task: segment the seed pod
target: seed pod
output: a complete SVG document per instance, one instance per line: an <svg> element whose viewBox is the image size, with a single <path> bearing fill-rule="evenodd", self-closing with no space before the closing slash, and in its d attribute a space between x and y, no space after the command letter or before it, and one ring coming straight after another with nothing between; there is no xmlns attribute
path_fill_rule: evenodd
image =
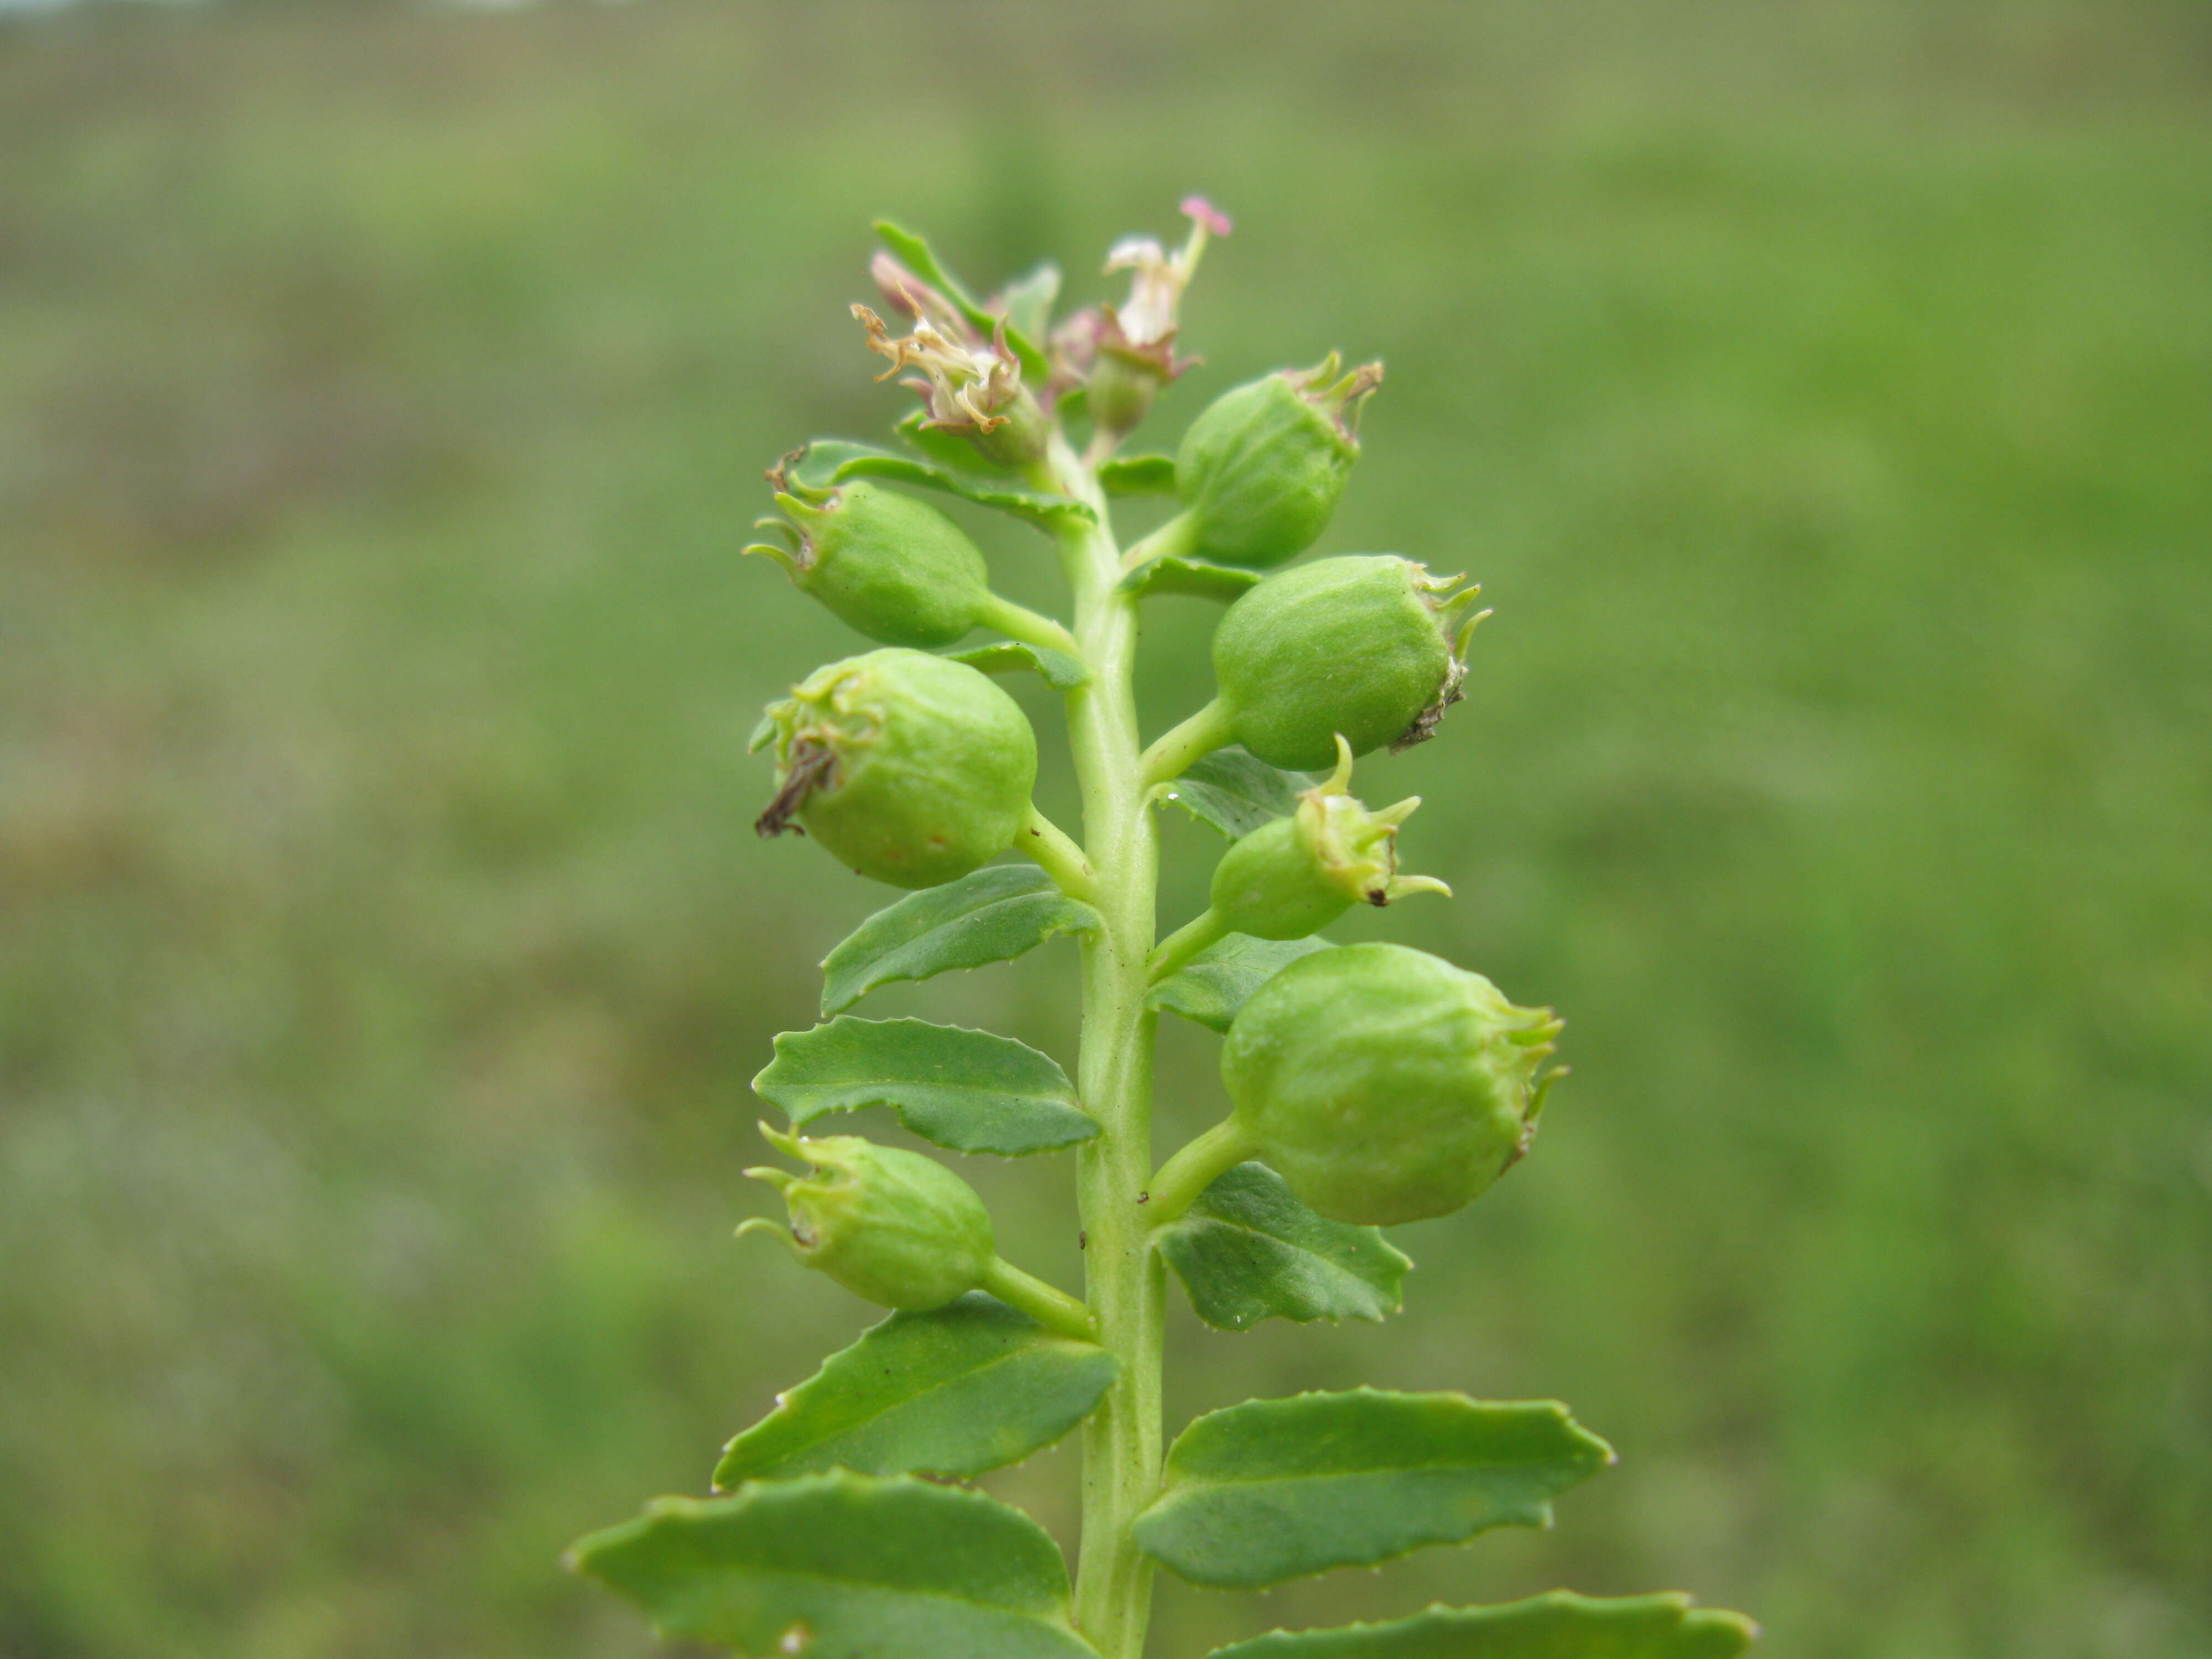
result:
<svg viewBox="0 0 2212 1659"><path fill-rule="evenodd" d="M1360 450L1355 436L1361 405L1383 378L1379 362L1340 375L1340 359L1334 352L1310 370L1277 372L1224 393L1194 420L1178 449L1176 483L1187 510L1164 536L1177 551L1212 562L1263 569L1283 563L1312 546L1331 519Z"/></svg>
<svg viewBox="0 0 2212 1659"><path fill-rule="evenodd" d="M763 1123L761 1132L780 1151L812 1164L811 1175L801 1178L775 1166L747 1170L747 1175L780 1188L791 1218L787 1234L764 1221L749 1221L738 1231L769 1230L784 1236L799 1261L868 1300L898 1310L927 1312L981 1285L994 1258L993 1222L980 1196L958 1176L928 1157L847 1136L811 1139L781 1134Z"/></svg>
<svg viewBox="0 0 2212 1659"><path fill-rule="evenodd" d="M890 645L933 647L951 644L977 626L991 598L984 556L957 524L931 506L863 480L802 496L781 489L775 498L791 520L763 519L759 526L774 529L790 545L756 544L744 550L767 555L783 563L793 583L860 633Z"/></svg>
<svg viewBox="0 0 2212 1659"><path fill-rule="evenodd" d="M1243 745L1272 765L1312 769L1330 764L1340 733L1359 755L1388 744L1397 750L1426 739L1460 692L1467 639L1480 615L1461 622L1461 613L1479 596L1479 586L1451 593L1462 577L1432 577L1422 564L1392 555L1351 555L1322 559L1270 577L1232 604L1215 633L1212 652L1220 701Z"/></svg>
<svg viewBox="0 0 2212 1659"><path fill-rule="evenodd" d="M1527 1151L1549 1079L1536 1075L1562 1025L1548 1010L1514 1007L1488 980L1425 953L1392 944L1362 944L1316 953L1289 964L1249 999L1230 1029L1221 1063L1237 1130L1304 1203L1327 1218L1358 1224L1392 1224L1451 1212L1474 1200Z"/></svg>
<svg viewBox="0 0 2212 1659"><path fill-rule="evenodd" d="M1429 877L1398 876L1394 841L1399 828L1420 804L1417 796L1372 813L1348 792L1352 758L1349 744L1339 738L1339 768L1325 782L1301 794L1293 813L1243 836L1218 863L1212 880L1211 907L1225 930L1260 939L1284 940L1306 938L1334 921L1356 902L1381 907L1413 892L1450 893L1446 884Z"/></svg>
<svg viewBox="0 0 2212 1659"><path fill-rule="evenodd" d="M756 748L773 738L776 747L778 793L755 827L765 837L798 824L859 873L906 889L933 887L969 873L1010 848L1026 815L1037 764L1034 735L1018 705L986 676L966 665L912 650L890 647L820 668L782 702L770 705L753 738Z"/></svg>

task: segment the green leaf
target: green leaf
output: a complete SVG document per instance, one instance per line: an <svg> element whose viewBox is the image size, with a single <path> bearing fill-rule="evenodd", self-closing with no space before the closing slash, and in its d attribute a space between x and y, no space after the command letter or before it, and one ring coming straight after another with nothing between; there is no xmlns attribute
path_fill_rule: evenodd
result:
<svg viewBox="0 0 2212 1659"><path fill-rule="evenodd" d="M825 1018L850 1007L871 990L892 981L925 979L943 972L1015 958L1055 935L1088 931L1101 925L1096 910L1062 894L1043 871L1027 863L989 866L951 883L910 894L867 920L825 957L821 1012Z"/></svg>
<svg viewBox="0 0 2212 1659"><path fill-rule="evenodd" d="M999 318L975 301L960 281L939 264L927 240L888 221L877 221L872 228L890 252L918 276L944 293L975 331L987 340L992 338ZM1044 356L1022 328L1009 318L1007 343L1016 356L1032 390L1042 386L1049 372Z"/></svg>
<svg viewBox="0 0 2212 1659"><path fill-rule="evenodd" d="M840 1467L870 1474L924 1474L963 1479L1016 1462L1062 1437L1091 1412L1116 1375L1116 1360L1104 1348L1050 1333L1028 1316L978 1291L929 1313L896 1313L828 1360L816 1375L782 1396L768 1417L730 1442L713 1478L718 1491L763 1477L785 1477Z"/></svg>
<svg viewBox="0 0 2212 1659"><path fill-rule="evenodd" d="M969 438L959 432L933 426L927 409L920 407L911 409L893 424L898 435L931 460L954 471L998 479L1011 476L1011 469L984 456Z"/></svg>
<svg viewBox="0 0 2212 1659"><path fill-rule="evenodd" d="M1211 1586L1256 1588L1336 1567L1377 1563L1425 1545L1461 1542L1492 1526L1549 1524L1549 1498L1613 1461L1609 1447L1579 1427L1558 1402L1481 1403L1456 1394L1400 1394L1366 1389L1244 1403L1197 1419L1169 1450L1162 1495L1134 1523L1138 1547L1191 1582Z"/></svg>
<svg viewBox="0 0 2212 1659"><path fill-rule="evenodd" d="M1056 264L1048 260L1007 283L998 296L1012 327L1034 341L1045 340L1049 331L1052 310L1060 295L1063 275Z"/></svg>
<svg viewBox="0 0 2212 1659"><path fill-rule="evenodd" d="M1173 594L1214 599L1225 603L1235 600L1262 580L1262 573L1221 565L1180 555L1163 554L1144 561L1127 574L1118 585L1120 591L1143 597L1157 594Z"/></svg>
<svg viewBox="0 0 2212 1659"><path fill-rule="evenodd" d="M1199 954L1180 971L1155 986L1148 994L1146 1006L1176 1014L1224 1035L1244 1003L1263 984L1290 963L1317 951L1331 948L1330 942L1316 937L1289 941L1267 941L1233 933Z"/></svg>
<svg viewBox="0 0 2212 1659"><path fill-rule="evenodd" d="M1012 1038L910 1018L877 1022L842 1016L805 1032L785 1032L775 1037L775 1059L751 1082L756 1093L802 1126L826 1114L890 1104L910 1131L950 1151L1018 1156L1064 1146L1096 1136L1099 1126L1079 1109L1073 1085L1053 1059Z"/></svg>
<svg viewBox="0 0 2212 1659"><path fill-rule="evenodd" d="M1162 454L1141 454L1117 457L1104 463L1097 471L1097 482L1108 495L1118 496L1174 495L1176 489L1175 458Z"/></svg>
<svg viewBox="0 0 2212 1659"><path fill-rule="evenodd" d="M824 490L854 477L880 477L939 490L985 507L1014 514L1048 531L1063 517L1093 522L1096 515L1088 506L1070 497L1038 492L1002 483L980 474L960 471L934 457L909 455L846 440L820 439L811 441L785 468L785 476L807 490Z"/></svg>
<svg viewBox="0 0 2212 1659"><path fill-rule="evenodd" d="M963 662L989 675L1028 670L1038 672L1052 690L1066 691L1081 685L1089 679L1089 670L1079 659L1063 652L1013 641L1000 641L946 653L951 659Z"/></svg>
<svg viewBox="0 0 2212 1659"><path fill-rule="evenodd" d="M571 1553L571 1564L644 1607L664 1638L724 1644L746 1655L805 1655L806 1659L884 1659L916 1653L975 1659L1094 1659L1094 1650L1072 1630L1066 1569L1050 1537L1025 1516L981 1493L902 1477L887 1481L841 1471L746 1486L732 1497L702 1500L672 1497L655 1501L639 1519L586 1537Z"/></svg>
<svg viewBox="0 0 2212 1659"><path fill-rule="evenodd" d="M1230 745L1201 757L1170 783L1162 787L1161 798L1183 806L1194 818L1233 840L1295 811L1299 794L1315 787L1316 780L1307 774L1287 771L1268 764L1239 745Z"/></svg>
<svg viewBox="0 0 2212 1659"><path fill-rule="evenodd" d="M1302 1205L1275 1171L1249 1161L1223 1173L1182 1216L1154 1234L1158 1249L1182 1283L1200 1319L1218 1329L1240 1330L1270 1316L1301 1322L1350 1318L1379 1322L1401 1308L1402 1280L1413 1261L1385 1240L1378 1228L1330 1221Z"/></svg>
<svg viewBox="0 0 2212 1659"><path fill-rule="evenodd" d="M1735 1613L1693 1608L1688 1596L1674 1593L1601 1600L1557 1591L1507 1605L1460 1609L1435 1607L1408 1619L1386 1623L1297 1632L1278 1632L1214 1651L1208 1659L1735 1659L1759 1634L1754 1623Z"/></svg>

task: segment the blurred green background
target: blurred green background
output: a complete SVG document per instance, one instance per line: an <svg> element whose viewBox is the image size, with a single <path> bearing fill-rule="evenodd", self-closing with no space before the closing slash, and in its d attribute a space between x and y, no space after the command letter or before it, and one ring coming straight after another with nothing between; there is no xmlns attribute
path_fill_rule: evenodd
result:
<svg viewBox="0 0 2212 1659"><path fill-rule="evenodd" d="M769 1036L809 1021L823 951L884 897L802 844L750 836L768 774L741 744L762 701L854 641L738 548L765 501L761 465L809 434L871 434L902 409L849 322L878 212L917 224L981 286L1053 252L1087 300L1104 246L1203 189L1237 216L1186 307L1184 343L1208 357L1157 417L1166 438L1218 389L1334 346L1389 362L1360 474L1324 550L1395 549L1478 575L1498 606L1444 741L1361 769L1369 799L1424 793L1406 856L1460 890L1339 930L1438 948L1571 1018L1540 1155L1466 1214L1402 1231L1420 1267L1389 1327L1207 1334L1176 1309L1170 1412L1353 1382L1568 1399L1625 1462L1560 1504L1560 1525L1253 1597L1162 1586L1155 1653L1444 1600L1681 1587L1760 1616L1775 1659L2174 1659L2212 1652L2212 21L2201 4L788 6L661 3L489 14L358 5L88 9L0 24L0 1652L17 1659L645 1655L641 1621L557 1569L562 1545L661 1491L701 1491L719 1443L874 1316L760 1245L732 1243ZM1070 948L882 996L872 1006L1006 1029L1072 1059ZM1026 1261L1067 1284L1078 1273L1065 1161L974 1170ZM1148 620L1148 719L1162 726L1206 694L1206 605L1170 599ZM1212 1037L1166 1034L1164 1136L1212 1121ZM1068 1534L1074 1458L1062 1450L988 1481ZM1006 587L1050 604L1048 544L1021 526L981 526ZM1193 908L1216 843L1170 823L1170 921ZM1045 805L1075 817L1057 757Z"/></svg>

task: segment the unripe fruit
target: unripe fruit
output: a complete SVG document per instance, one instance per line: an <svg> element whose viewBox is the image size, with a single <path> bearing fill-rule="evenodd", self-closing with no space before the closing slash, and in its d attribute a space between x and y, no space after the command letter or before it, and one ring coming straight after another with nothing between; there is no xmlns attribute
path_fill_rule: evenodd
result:
<svg viewBox="0 0 2212 1659"><path fill-rule="evenodd" d="M810 1139L780 1134L763 1123L761 1133L781 1151L814 1166L806 1178L770 1166L744 1173L780 1188L792 1224L786 1237L799 1260L867 1300L898 1310L925 1311L939 1308L983 1283L995 1255L992 1220L980 1196L957 1175L926 1156L845 1136ZM757 1220L740 1229L780 1231Z"/></svg>
<svg viewBox="0 0 2212 1659"><path fill-rule="evenodd" d="M854 480L808 499L781 490L775 498L793 520L762 520L790 543L788 549L761 543L744 550L774 557L784 564L793 583L855 629L885 644L932 647L951 644L976 627L991 597L985 557L957 525L931 506L863 480Z"/></svg>
<svg viewBox="0 0 2212 1659"><path fill-rule="evenodd" d="M1277 372L1224 393L1197 417L1185 434L1176 457L1176 485L1187 511L1167 535L1177 550L1212 562L1267 568L1285 562L1311 546L1329 523L1360 450L1355 437L1360 405L1382 381L1382 366L1372 363L1339 378L1340 360L1334 352L1312 370Z"/></svg>
<svg viewBox="0 0 2212 1659"><path fill-rule="evenodd" d="M1392 555L1351 555L1322 559L1269 577L1231 605L1214 635L1212 652L1219 697L1239 742L1261 759L1284 769L1316 769L1331 763L1340 733L1359 755L1388 744L1398 749L1425 739L1459 694L1467 634L1479 617L1460 624L1460 612L1479 595L1479 587L1451 593L1460 577L1433 578L1421 564Z"/></svg>
<svg viewBox="0 0 2212 1659"><path fill-rule="evenodd" d="M1306 938L1336 920L1356 902L1383 906L1411 892L1431 891L1449 896L1449 886L1431 878L1397 876L1395 842L1398 829L1420 804L1418 796L1372 813L1347 790L1352 760L1348 743L1339 738L1339 769L1328 781L1301 794L1292 815L1273 821L1240 838L1217 865L1212 882L1211 908L1225 930L1261 939L1282 940Z"/></svg>
<svg viewBox="0 0 2212 1659"><path fill-rule="evenodd" d="M1362 944L1318 952L1290 963L1249 999L1231 1025L1221 1063L1237 1129L1306 1205L1327 1218L1358 1224L1393 1224L1451 1212L1475 1199L1527 1150L1547 1081L1536 1075L1561 1025L1548 1010L1514 1007L1486 979L1425 953L1391 944Z"/></svg>
<svg viewBox="0 0 2212 1659"><path fill-rule="evenodd" d="M770 706L753 742L775 741L778 793L755 827L765 837L798 823L849 868L893 885L913 889L933 887L967 874L1010 848L1027 813L1037 763L1034 737L1025 715L1008 695L974 667L921 652L893 647L872 652L818 669L786 700Z"/></svg>

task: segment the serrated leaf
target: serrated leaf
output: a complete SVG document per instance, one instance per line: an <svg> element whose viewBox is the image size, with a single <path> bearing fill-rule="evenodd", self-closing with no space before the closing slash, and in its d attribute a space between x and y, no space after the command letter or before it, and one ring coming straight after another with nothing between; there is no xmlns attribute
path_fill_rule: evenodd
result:
<svg viewBox="0 0 2212 1659"><path fill-rule="evenodd" d="M1497 1525L1548 1525L1550 1498L1612 1462L1610 1448L1577 1425L1558 1402L1478 1402L1455 1393L1402 1394L1365 1389L1242 1404L1199 1418L1181 1434L1167 1455L1162 1495L1134 1523L1138 1547L1193 1583L1254 1589L1336 1567L1375 1564L1426 1545L1460 1542Z"/></svg>
<svg viewBox="0 0 2212 1659"><path fill-rule="evenodd" d="M1118 584L1120 591L1142 597L1156 594L1175 594L1231 602L1263 580L1263 573L1221 565L1179 555L1163 554L1144 561L1128 572Z"/></svg>
<svg viewBox="0 0 2212 1659"><path fill-rule="evenodd" d="M943 972L1015 958L1055 935L1088 931L1101 925L1096 910L1062 894L1045 872L1032 865L989 866L953 882L911 894L871 917L826 957L821 1011L824 1018L850 1007L868 992L888 982L923 980Z"/></svg>
<svg viewBox="0 0 2212 1659"><path fill-rule="evenodd" d="M1101 465L1097 474L1099 484L1108 495L1119 496L1175 495L1176 491L1176 462L1174 457L1162 454L1140 454L1116 457Z"/></svg>
<svg viewBox="0 0 2212 1659"><path fill-rule="evenodd" d="M1201 757L1162 789L1161 798L1182 805L1193 817L1234 840L1296 810L1299 794L1314 787L1316 781L1309 775L1273 767L1239 745L1230 745Z"/></svg>
<svg viewBox="0 0 2212 1659"><path fill-rule="evenodd" d="M1116 1361L1106 1349L1048 1332L1030 1317L979 1291L929 1313L896 1313L848 1348L830 1356L815 1376L780 1398L769 1416L731 1441L713 1477L718 1491L763 1477L786 1477L840 1467L868 1474L921 1474L964 1479L1020 1461L1062 1437L1091 1413L1116 1375Z"/></svg>
<svg viewBox="0 0 2212 1659"><path fill-rule="evenodd" d="M782 1032L775 1038L775 1060L752 1080L753 1091L800 1126L827 1114L890 1104L910 1131L950 1151L1018 1156L1069 1146L1097 1135L1099 1126L1079 1109L1073 1083L1052 1058L1012 1038L910 1018L877 1022L841 1016L805 1032Z"/></svg>
<svg viewBox="0 0 2212 1659"><path fill-rule="evenodd" d="M1072 498L1004 484L981 474L960 471L932 456L907 454L840 438L812 440L785 469L786 477L807 489L822 490L854 477L881 477L949 493L979 505L1014 514L1049 531L1063 517L1094 522L1096 515L1088 506Z"/></svg>
<svg viewBox="0 0 2212 1659"><path fill-rule="evenodd" d="M989 675L1028 670L1038 672L1052 690L1065 691L1082 685L1090 678L1088 668L1080 659L1066 653L1015 641L999 641L945 653L953 660L963 662Z"/></svg>
<svg viewBox="0 0 2212 1659"><path fill-rule="evenodd" d="M804 1654L806 1659L892 1659L915 1653L963 1659L1095 1659L1095 1652L1070 1626L1066 1572L1054 1541L1026 1516L981 1493L904 1477L885 1481L842 1471L748 1486L726 1498L659 1498L637 1520L590 1535L573 1549L571 1564L644 1607L664 1638L723 1644L746 1655Z"/></svg>
<svg viewBox="0 0 2212 1659"><path fill-rule="evenodd" d="M1249 997L1289 963L1331 946L1330 942L1316 937L1288 941L1262 940L1232 933L1194 957L1183 969L1152 988L1146 999L1146 1006L1174 1013L1224 1035Z"/></svg>
<svg viewBox="0 0 2212 1659"><path fill-rule="evenodd" d="M988 341L992 337L999 319L973 299L962 283L939 263L927 240L888 221L877 221L872 227L890 252L918 276L944 293L975 331ZM1032 388L1042 386L1049 374L1045 357L1023 329L1010 319L1006 338Z"/></svg>
<svg viewBox="0 0 2212 1659"><path fill-rule="evenodd" d="M1735 1613L1694 1608L1688 1596L1674 1593L1601 1600L1559 1590L1508 1605L1465 1608L1435 1607L1402 1620L1329 1630L1275 1632L1214 1651L1207 1659L1736 1659L1759 1634L1754 1623Z"/></svg>
<svg viewBox="0 0 2212 1659"><path fill-rule="evenodd" d="M1255 1161L1224 1171L1179 1218L1154 1234L1157 1248L1182 1281L1200 1318L1217 1329L1241 1330L1271 1316L1300 1322L1352 1318L1378 1322L1401 1308L1402 1280L1413 1263L1375 1229L1323 1218L1299 1201L1278 1174Z"/></svg>

